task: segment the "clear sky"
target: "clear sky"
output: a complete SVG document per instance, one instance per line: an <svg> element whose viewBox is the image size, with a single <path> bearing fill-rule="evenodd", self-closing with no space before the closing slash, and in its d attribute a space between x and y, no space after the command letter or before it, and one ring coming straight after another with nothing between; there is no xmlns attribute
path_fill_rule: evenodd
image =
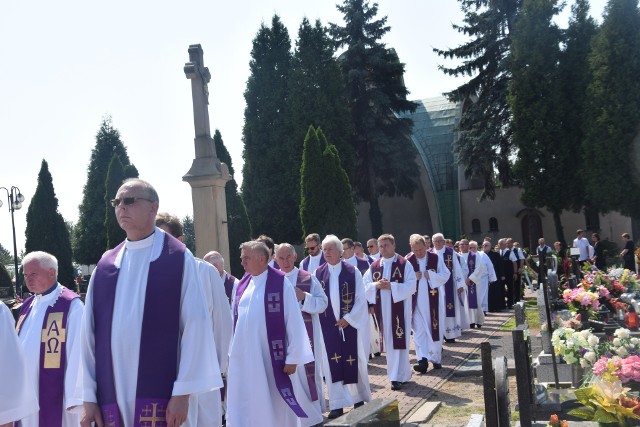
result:
<svg viewBox="0 0 640 427"><path fill-rule="evenodd" d="M294 44L302 17L342 24L341 14L335 8L336 0L241 0L233 2L190 0L179 2L163 0L113 0L104 4L81 0L44 1L0 1L0 57L4 59L0 72L0 187L18 186L26 198L23 208L14 214L19 252L24 246L27 208L34 193L42 158L48 162L61 213L67 221L77 222L88 163L102 118L109 115L141 177L151 182L160 194L160 209L182 217L193 214L190 187L182 179L194 157L194 134L190 84L183 71L189 44L201 43L204 51L204 60L211 73L209 108L212 133L218 128L232 157L237 176L241 173L244 96L252 41L262 22L269 25L274 12L280 16ZM461 84L436 69L443 61L432 53L432 47L455 47L466 39L451 28L451 23L461 23L462 15L456 0L379 0L379 16L387 16L391 30L383 41L395 49L406 66L405 80L412 100L436 96ZM0 190L0 243L12 252L11 219L4 190ZM600 18L605 0L591 0L593 16Z"/></svg>

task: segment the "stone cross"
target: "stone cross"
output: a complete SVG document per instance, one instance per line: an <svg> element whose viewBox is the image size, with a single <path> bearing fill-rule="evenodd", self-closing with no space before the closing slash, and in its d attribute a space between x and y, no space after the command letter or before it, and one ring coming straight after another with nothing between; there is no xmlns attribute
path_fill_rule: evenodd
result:
<svg viewBox="0 0 640 427"><path fill-rule="evenodd" d="M187 78L191 80L194 117L194 122L196 142L196 158L216 156L215 149L215 145L207 143L211 140L210 126L208 108L209 101L208 84L211 78L211 75L208 68L204 66L203 53L201 45L197 44L195 45L190 45L188 50L190 62L185 64L184 69Z"/></svg>

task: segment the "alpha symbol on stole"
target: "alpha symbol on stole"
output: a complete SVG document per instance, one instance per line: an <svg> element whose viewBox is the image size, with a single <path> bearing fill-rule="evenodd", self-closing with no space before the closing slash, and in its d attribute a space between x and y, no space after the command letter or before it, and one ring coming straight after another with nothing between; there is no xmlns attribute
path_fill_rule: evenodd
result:
<svg viewBox="0 0 640 427"><path fill-rule="evenodd" d="M62 327L63 312L56 312L54 313L49 313L44 327L41 334L41 342L44 343L44 368L47 369L51 368L56 369L61 367L61 349L62 345L66 340L66 329Z"/></svg>

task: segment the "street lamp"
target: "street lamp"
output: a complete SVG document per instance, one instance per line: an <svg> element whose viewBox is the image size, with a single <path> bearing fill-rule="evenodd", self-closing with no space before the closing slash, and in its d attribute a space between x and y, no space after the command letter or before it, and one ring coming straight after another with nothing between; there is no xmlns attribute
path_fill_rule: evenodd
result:
<svg viewBox="0 0 640 427"><path fill-rule="evenodd" d="M16 294L21 297L21 290L20 279L18 271L18 263L16 239L14 217L14 211L18 210L22 207L22 203L25 199L21 193L18 187L12 185L10 190L5 187L0 187L0 189L4 189L7 193L9 205L9 209L11 213L13 235L14 257L14 273L16 281ZM0 207L2 206L2 202L0 199Z"/></svg>

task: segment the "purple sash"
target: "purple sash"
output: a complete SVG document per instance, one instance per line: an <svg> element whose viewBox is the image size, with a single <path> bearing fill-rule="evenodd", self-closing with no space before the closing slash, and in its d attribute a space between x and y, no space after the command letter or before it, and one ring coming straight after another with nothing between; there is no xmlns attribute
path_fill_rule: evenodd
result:
<svg viewBox="0 0 640 427"><path fill-rule="evenodd" d="M454 287L453 260L454 253L452 249L446 246L443 254L445 263L445 264L451 273L450 277L444 286L445 298L445 311L446 317L450 318L455 317L455 297L456 291Z"/></svg>
<svg viewBox="0 0 640 427"><path fill-rule="evenodd" d="M318 268L315 273L323 288L328 299L328 305L324 313L319 315L320 322L323 333L323 337L333 383L341 381L345 384L358 384L358 330L351 325L341 330L336 324L337 320L332 306L330 294L330 277L329 264L325 263ZM355 267L341 260L341 271L338 278L340 301L339 313L342 317L352 310L356 296L355 273Z"/></svg>
<svg viewBox="0 0 640 427"><path fill-rule="evenodd" d="M303 259L300 270L308 271L310 261L310 257L309 255ZM321 251L320 261L319 262L318 268L319 267L326 263L326 262L322 253Z"/></svg>
<svg viewBox="0 0 640 427"><path fill-rule="evenodd" d="M407 349L405 333L406 329L406 323L404 307L404 301L399 301L391 304L391 318L390 323L393 325L395 319L395 327L392 331L393 340L392 341L392 349ZM392 282L404 283L404 272L406 261L404 257L397 255L395 260L391 266L391 275L389 281ZM381 334L380 340L382 349L384 344L383 333L385 320L383 317L383 313L381 305L380 290L376 290L376 295L375 312L378 320L381 326L380 328ZM380 258L371 265L372 278L375 283L383 278L382 258Z"/></svg>
<svg viewBox="0 0 640 427"><path fill-rule="evenodd" d="M360 272L364 275L367 270L368 270L370 266L368 262L366 260L356 257L357 263L357 267Z"/></svg>
<svg viewBox="0 0 640 427"><path fill-rule="evenodd" d="M295 397L290 377L283 372L286 355L286 327L284 313L284 301L283 292L285 273L272 267L267 267L267 277L264 295L265 320L273 373L276 385L282 398L299 418L304 418L308 417L300 406ZM239 302L251 279L251 275L246 274L240 282L236 290L234 309L234 327L238 319L238 308Z"/></svg>
<svg viewBox="0 0 640 427"><path fill-rule="evenodd" d="M421 292L428 292L428 297L431 320L431 335L434 342L440 340L439 309L440 302L439 301L439 288L430 289L427 285L426 289ZM438 254L427 250L426 255L427 259L426 270L431 271L437 271L438 267ZM419 266L418 261L414 254L410 254L406 259L414 266L414 271L418 272ZM415 306L417 302L417 296L421 289L419 286L417 291L413 297L414 304L413 308L415 314Z"/></svg>
<svg viewBox="0 0 640 427"><path fill-rule="evenodd" d="M184 263L185 245L168 234L164 234L162 253L158 259L150 263L144 304L134 418L134 427L142 427L152 425L159 426L166 422L165 413L177 375L178 361L180 305ZM101 407L103 419L106 425L117 427L124 425L116 399L111 345L112 333L112 321L119 270L115 265L115 259L124 246L124 242L112 250L107 252L99 262L94 274L96 275L93 286L93 300L98 303L93 305L94 318L97 390L98 405Z"/></svg>
<svg viewBox="0 0 640 427"><path fill-rule="evenodd" d="M233 287L235 283L236 278L227 272L225 272L225 276L224 283L225 293L229 301L229 303L231 303L231 299Z"/></svg>
<svg viewBox="0 0 640 427"><path fill-rule="evenodd" d="M62 427L62 416L64 409L64 378L66 366L66 335L69 308L73 300L80 296L63 286L61 294L53 306L47 308L42 327L39 368L39 402L40 406L39 417L39 425L43 426ZM15 331L19 334L23 323L30 313L34 295L24 301Z"/></svg>
<svg viewBox="0 0 640 427"><path fill-rule="evenodd" d="M468 297L469 308L474 309L478 308L477 292L476 285L472 280L468 287L469 292ZM468 263L469 277L475 270L476 260L476 256L471 251L468 256Z"/></svg>
<svg viewBox="0 0 640 427"><path fill-rule="evenodd" d="M315 362L311 362L306 364L305 365L305 369L307 380L309 387L312 402L318 400L318 395L315 380ZM297 281L296 286L304 292L311 293L311 273L303 270L298 270ZM305 323L305 327L309 338L312 349L313 349L313 326L311 314L310 314L302 310L302 316Z"/></svg>

